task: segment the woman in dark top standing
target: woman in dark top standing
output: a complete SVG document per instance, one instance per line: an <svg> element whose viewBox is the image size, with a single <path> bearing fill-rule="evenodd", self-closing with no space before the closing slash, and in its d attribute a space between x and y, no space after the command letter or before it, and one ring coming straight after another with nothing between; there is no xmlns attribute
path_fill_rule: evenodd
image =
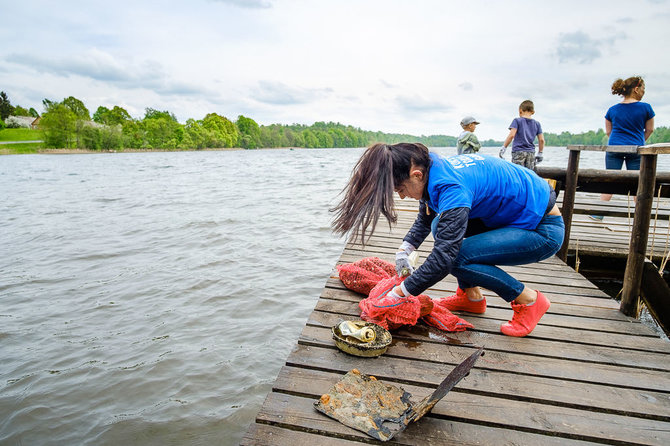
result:
<svg viewBox="0 0 670 446"><path fill-rule="evenodd" d="M645 84L643 79L637 75L624 80L618 78L612 85L611 90L613 95L619 95L623 97L623 101L609 108L605 116L605 129L609 138L608 145L631 145L642 146L654 131L654 118L655 114L650 104L640 101L645 93ZM624 153L606 152L606 169L621 170L625 161L627 170L640 170L640 155L632 153ZM601 200L608 201L612 198L612 194L601 194ZM602 221L603 216L591 216L591 218Z"/></svg>

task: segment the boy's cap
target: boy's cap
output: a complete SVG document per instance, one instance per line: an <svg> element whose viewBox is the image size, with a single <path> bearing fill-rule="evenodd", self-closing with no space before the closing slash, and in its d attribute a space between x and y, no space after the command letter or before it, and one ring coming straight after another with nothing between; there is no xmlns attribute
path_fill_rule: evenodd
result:
<svg viewBox="0 0 670 446"><path fill-rule="evenodd" d="M460 121L461 126L465 126L471 124L471 123L480 124L474 117L470 116L466 116Z"/></svg>

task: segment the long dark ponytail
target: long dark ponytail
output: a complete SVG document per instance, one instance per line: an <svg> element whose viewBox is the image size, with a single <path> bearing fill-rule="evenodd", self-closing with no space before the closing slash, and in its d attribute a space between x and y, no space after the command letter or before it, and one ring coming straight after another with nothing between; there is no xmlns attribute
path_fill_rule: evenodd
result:
<svg viewBox="0 0 670 446"><path fill-rule="evenodd" d="M393 145L378 143L368 148L354 167L349 182L342 191L343 197L339 204L329 210L335 214L332 224L333 232L343 235L351 230L354 242L359 239L364 245L366 241L366 233L370 227L368 238L374 231L381 213L388 221L390 226L397 221L397 214L394 207L393 197L394 189L408 178L412 166L420 168L427 172L430 165L429 150L421 143L401 143Z"/></svg>

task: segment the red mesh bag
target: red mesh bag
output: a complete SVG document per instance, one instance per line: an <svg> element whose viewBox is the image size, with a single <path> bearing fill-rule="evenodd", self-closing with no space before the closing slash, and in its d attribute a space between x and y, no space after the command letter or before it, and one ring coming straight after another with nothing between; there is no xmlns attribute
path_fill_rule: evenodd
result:
<svg viewBox="0 0 670 446"><path fill-rule="evenodd" d="M416 297L419 299L420 305L420 316L423 317L429 314L433 311L434 306L434 302L433 301L429 296L425 295L420 295Z"/></svg>
<svg viewBox="0 0 670 446"><path fill-rule="evenodd" d="M391 263L375 257L368 257L355 262L337 266L340 279L347 288L362 294L368 295L372 289L376 286L379 281L396 275L395 266Z"/></svg>
<svg viewBox="0 0 670 446"><path fill-rule="evenodd" d="M388 296L389 291L390 291L404 280L397 276L394 276L380 281L370 292L368 298L362 300L358 305L362 311L361 316L363 320L376 323L383 327L391 330L399 327L403 325L415 325L421 314L421 303L418 297L412 296L401 298L396 298Z"/></svg>
<svg viewBox="0 0 670 446"><path fill-rule="evenodd" d="M450 312L450 311L434 302L434 305L431 312L422 319L426 323L441 330L451 332L464 331L468 328L474 328L473 325Z"/></svg>
<svg viewBox="0 0 670 446"><path fill-rule="evenodd" d="M375 257L368 257L353 263L344 264L337 267L340 278L345 286L352 290L369 296L360 302L361 318L366 321L375 323L389 330L394 330L404 325L415 325L420 318L428 324L441 330L452 332L465 330L473 327L470 323L451 313L447 308L440 306L439 301L431 299L428 295L410 296L398 299L388 296L389 291L405 280L396 275L395 265Z"/></svg>

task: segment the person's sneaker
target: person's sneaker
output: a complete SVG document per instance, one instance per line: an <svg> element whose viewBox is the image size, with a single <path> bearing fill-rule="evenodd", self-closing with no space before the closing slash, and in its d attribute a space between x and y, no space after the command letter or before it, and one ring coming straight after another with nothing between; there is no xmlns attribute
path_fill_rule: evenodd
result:
<svg viewBox="0 0 670 446"><path fill-rule="evenodd" d="M541 292L537 291L537 299L534 304L529 306L524 304L511 303L514 312L512 320L502 324L500 329L503 334L510 336L522 337L527 335L533 331L539 321L550 307L550 302Z"/></svg>
<svg viewBox="0 0 670 446"><path fill-rule="evenodd" d="M590 218L596 221L601 222L604 220L604 216L600 215L589 215Z"/></svg>
<svg viewBox="0 0 670 446"><path fill-rule="evenodd" d="M479 301L473 301L469 300L465 292L462 289L458 288L456 294L443 298L435 299L435 304L436 304L451 311L462 311L481 314L485 312L486 308L486 302L485 298Z"/></svg>

